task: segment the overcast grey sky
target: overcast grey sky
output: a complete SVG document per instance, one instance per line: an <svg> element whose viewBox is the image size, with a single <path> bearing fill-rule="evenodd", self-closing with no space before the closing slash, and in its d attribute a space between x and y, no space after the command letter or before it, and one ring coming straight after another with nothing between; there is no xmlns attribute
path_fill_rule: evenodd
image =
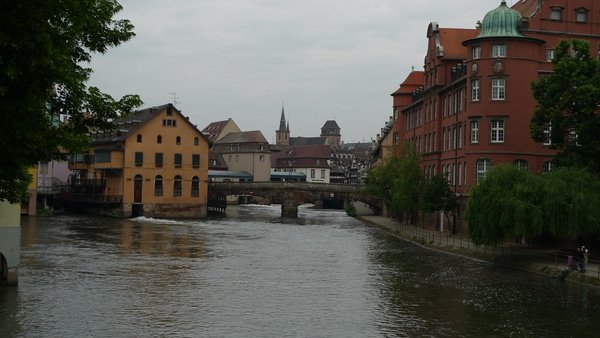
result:
<svg viewBox="0 0 600 338"><path fill-rule="evenodd" d="M130 19L135 26L136 37L103 55L95 55L91 65L94 70L90 83L116 98L129 93L141 95L146 107L172 102L172 93L176 93L179 108L201 129L211 122L232 118L242 130L260 130L271 143L278 125L283 100L292 136L317 136L326 120L335 119L341 128L343 142L366 142L374 138L391 114L391 96L413 67L422 70L426 47L426 32L429 22L436 21L441 27L460 28L474 28L477 20L482 20L485 14L499 5L501 0L301 0L119 0L125 9L117 16Z"/></svg>

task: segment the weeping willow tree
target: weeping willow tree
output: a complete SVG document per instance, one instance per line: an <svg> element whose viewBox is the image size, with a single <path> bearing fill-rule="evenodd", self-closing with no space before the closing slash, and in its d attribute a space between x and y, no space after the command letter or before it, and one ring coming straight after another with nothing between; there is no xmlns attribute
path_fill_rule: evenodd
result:
<svg viewBox="0 0 600 338"><path fill-rule="evenodd" d="M597 176L585 169L569 168L560 168L544 175L544 183L545 196L542 205L546 218L545 223L550 233L560 237L575 238L600 233L600 181Z"/></svg>
<svg viewBox="0 0 600 338"><path fill-rule="evenodd" d="M512 241L528 238L535 238L546 232L557 237L574 238L600 233L600 180L586 169L562 168L543 175L536 175L509 165L501 165L488 171L485 178L472 190L465 214L465 219L468 223L471 239L477 244L492 245L504 240Z"/></svg>
<svg viewBox="0 0 600 338"><path fill-rule="evenodd" d="M515 240L540 234L544 225L544 213L542 209L542 203L544 196L544 186L542 178L510 165L500 165L489 170L483 180L472 189L465 213L465 219L469 226L469 233L474 243L487 245L494 244L501 240Z"/></svg>

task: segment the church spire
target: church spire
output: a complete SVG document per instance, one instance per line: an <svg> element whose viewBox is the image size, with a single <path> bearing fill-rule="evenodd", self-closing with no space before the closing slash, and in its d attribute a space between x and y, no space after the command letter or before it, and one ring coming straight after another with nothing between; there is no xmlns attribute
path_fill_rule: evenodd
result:
<svg viewBox="0 0 600 338"><path fill-rule="evenodd" d="M282 107L281 116L279 130L281 131L285 131L286 129L286 120L285 118L284 107L282 103Z"/></svg>

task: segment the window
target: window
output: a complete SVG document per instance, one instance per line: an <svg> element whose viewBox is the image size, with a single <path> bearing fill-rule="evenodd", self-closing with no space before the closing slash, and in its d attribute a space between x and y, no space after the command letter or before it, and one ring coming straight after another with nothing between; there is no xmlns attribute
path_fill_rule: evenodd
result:
<svg viewBox="0 0 600 338"><path fill-rule="evenodd" d="M264 150L264 146L265 145L261 144L259 146L259 151L263 151Z"/></svg>
<svg viewBox="0 0 600 338"><path fill-rule="evenodd" d="M173 196L176 197L182 196L182 180L181 176L177 175L176 177L175 175L173 186Z"/></svg>
<svg viewBox="0 0 600 338"><path fill-rule="evenodd" d="M140 134L138 134L136 139L137 141L137 143L141 143L142 141L142 135Z"/></svg>
<svg viewBox="0 0 600 338"><path fill-rule="evenodd" d="M472 59L479 59L481 56L481 47L477 46L472 48Z"/></svg>
<svg viewBox="0 0 600 338"><path fill-rule="evenodd" d="M135 152L135 166L140 167L143 165L143 152Z"/></svg>
<svg viewBox="0 0 600 338"><path fill-rule="evenodd" d="M163 165L163 153L155 153L155 167L158 168L162 167Z"/></svg>
<svg viewBox="0 0 600 338"><path fill-rule="evenodd" d="M505 93L506 95L505 88L505 79L503 78L494 78L496 79L492 79L492 100L505 100Z"/></svg>
<svg viewBox="0 0 600 338"><path fill-rule="evenodd" d="M266 161L265 160L265 156L264 155L260 155L259 157L259 161L262 162Z"/></svg>
<svg viewBox="0 0 600 338"><path fill-rule="evenodd" d="M399 145L400 143L400 137L399 133L393 133L393 144L395 145Z"/></svg>
<svg viewBox="0 0 600 338"><path fill-rule="evenodd" d="M526 171L528 170L528 163L526 160L522 159L518 159L514 161L513 164L516 168Z"/></svg>
<svg viewBox="0 0 600 338"><path fill-rule="evenodd" d="M502 143L504 142L505 126L505 121L503 120L491 120L490 137L490 141L493 143Z"/></svg>
<svg viewBox="0 0 600 338"><path fill-rule="evenodd" d="M198 154L192 154L192 167L195 168L199 168L200 166L200 155Z"/></svg>
<svg viewBox="0 0 600 338"><path fill-rule="evenodd" d="M111 161L111 152L109 151L99 151L95 153L95 162L98 163L110 163Z"/></svg>
<svg viewBox="0 0 600 338"><path fill-rule="evenodd" d="M580 23L584 23L587 22L587 14L588 10L584 8L579 8L577 9L576 10L576 22Z"/></svg>
<svg viewBox="0 0 600 338"><path fill-rule="evenodd" d="M561 21L562 19L562 12L563 8L561 7L553 7L551 8L550 19L552 20L556 20Z"/></svg>
<svg viewBox="0 0 600 338"><path fill-rule="evenodd" d="M491 161L488 159L481 159L476 162L476 167L477 173L476 171L477 182L478 182L485 177L485 173L491 168Z"/></svg>
<svg viewBox="0 0 600 338"><path fill-rule="evenodd" d="M326 172L325 170L321 170L321 179L325 179L326 177Z"/></svg>
<svg viewBox="0 0 600 338"><path fill-rule="evenodd" d="M154 187L154 196L163 196L163 179L161 175L157 175L155 178Z"/></svg>
<svg viewBox="0 0 600 338"><path fill-rule="evenodd" d="M175 153L174 156L174 167L177 168L181 168L182 166L182 154L178 153Z"/></svg>
<svg viewBox="0 0 600 338"><path fill-rule="evenodd" d="M39 168L39 174L44 175L44 176L48 174L48 163L40 163ZM98 162L97 160L96 162Z"/></svg>
<svg viewBox="0 0 600 338"><path fill-rule="evenodd" d="M506 57L507 51L507 46L505 45L493 45L492 48L492 57L494 57L501 58Z"/></svg>
<svg viewBox="0 0 600 338"><path fill-rule="evenodd" d="M176 138L176 144L179 145L181 144L181 138L182 137L178 136Z"/></svg>
<svg viewBox="0 0 600 338"><path fill-rule="evenodd" d="M479 143L479 120L473 120L470 122L471 130L470 136L471 142L472 143Z"/></svg>
<svg viewBox="0 0 600 338"><path fill-rule="evenodd" d="M478 79L472 79L471 84L472 85L471 90L472 88L471 96L471 100L474 101L479 101L480 99L480 80Z"/></svg>
<svg viewBox="0 0 600 338"><path fill-rule="evenodd" d="M545 173L549 172L553 170L555 166L553 162L551 161L547 161L543 163L542 171Z"/></svg>
<svg viewBox="0 0 600 338"><path fill-rule="evenodd" d="M313 180L315 177L315 169L311 169L311 173L310 176Z"/></svg>
<svg viewBox="0 0 600 338"><path fill-rule="evenodd" d="M462 162L459 162L458 165L458 181L457 183L459 186L462 185L462 171L463 173L462 166Z"/></svg>
<svg viewBox="0 0 600 338"><path fill-rule="evenodd" d="M170 119L163 119L163 126L169 126L176 127L176 120Z"/></svg>
<svg viewBox="0 0 600 338"><path fill-rule="evenodd" d="M548 62L552 62L554 58L554 49L547 49L546 52L546 61Z"/></svg>
<svg viewBox="0 0 600 338"><path fill-rule="evenodd" d="M200 138L196 137L194 139L194 146L198 146L199 144L199 139Z"/></svg>
<svg viewBox="0 0 600 338"><path fill-rule="evenodd" d="M229 162L232 162L232 155L228 155L228 158Z"/></svg>
<svg viewBox="0 0 600 338"><path fill-rule="evenodd" d="M198 177L196 176L194 176L191 181L191 197L199 197L199 184L200 182Z"/></svg>
<svg viewBox="0 0 600 338"><path fill-rule="evenodd" d="M160 135L157 136L157 142L156 140L157 144L161 144L162 142L162 136Z"/></svg>
<svg viewBox="0 0 600 338"><path fill-rule="evenodd" d="M552 126L550 122L544 124L543 135L544 133L544 138L543 145L551 145L552 143L551 136Z"/></svg>

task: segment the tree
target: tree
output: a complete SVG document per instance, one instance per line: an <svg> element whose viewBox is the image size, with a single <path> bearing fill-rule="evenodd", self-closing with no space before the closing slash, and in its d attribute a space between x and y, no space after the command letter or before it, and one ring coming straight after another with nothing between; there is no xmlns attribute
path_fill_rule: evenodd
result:
<svg viewBox="0 0 600 338"><path fill-rule="evenodd" d="M89 129L106 129L112 127L111 121L141 104L139 96L127 95L117 101L97 88L89 88L85 85L92 71L84 66L90 62L93 53L105 53L109 47L116 46L134 36L132 24L126 19L116 20L112 19L123 7L115 0L29 0L25 1L1 1L0 6L0 113L2 117L0 128L0 199L18 203L30 178L26 170L40 161L65 158L64 151L82 151L90 144ZM69 124L60 123L61 117L68 117Z"/></svg>
<svg viewBox="0 0 600 338"><path fill-rule="evenodd" d="M441 174L439 174L434 176L425 182L423 187L422 202L422 211L432 213L442 210L446 218L448 224L450 224L449 213L456 208L458 203L456 195L451 189L446 178Z"/></svg>
<svg viewBox="0 0 600 338"><path fill-rule="evenodd" d="M391 156L382 160L382 162L377 166L370 169L367 174L366 190L371 193L381 197L387 209L392 210L392 202L395 182L398 178L399 174L400 159L395 156Z"/></svg>
<svg viewBox="0 0 600 338"><path fill-rule="evenodd" d="M545 218L544 223L550 233L557 236L575 239L579 237L600 233L600 179L594 174L585 169L577 168L559 168L543 175L544 183L545 197L542 202L542 207Z"/></svg>
<svg viewBox="0 0 600 338"><path fill-rule="evenodd" d="M501 240L517 240L526 237L533 237L538 236L542 233L546 219L542 205L545 195L543 182L541 177L510 165L499 165L489 170L482 181L471 190L471 195L468 201L465 213L465 219L468 223L470 236L474 243L487 245L496 243Z"/></svg>
<svg viewBox="0 0 600 338"><path fill-rule="evenodd" d="M550 147L559 151L556 160L560 166L581 166L589 168L593 172L600 174L600 116L598 108L600 104L600 61L591 55L589 42L574 40L570 41L561 41L555 50L553 63L554 71L551 75L541 77L532 83L533 96L538 103L530 124L530 132L533 139L538 142L544 142L551 141Z"/></svg>
<svg viewBox="0 0 600 338"><path fill-rule="evenodd" d="M401 152L397 155L399 159L398 173L393 185L392 210L401 213L408 213L411 217L411 223L415 223L417 214L420 209L421 196L422 192L422 176L421 169L419 165L419 157L413 144L411 143L406 143Z"/></svg>

